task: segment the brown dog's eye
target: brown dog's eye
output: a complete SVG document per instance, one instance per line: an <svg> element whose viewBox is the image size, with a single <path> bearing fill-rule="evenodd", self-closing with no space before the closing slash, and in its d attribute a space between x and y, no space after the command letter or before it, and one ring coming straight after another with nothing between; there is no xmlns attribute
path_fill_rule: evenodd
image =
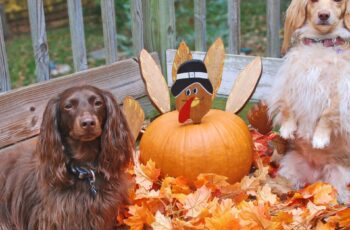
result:
<svg viewBox="0 0 350 230"><path fill-rule="evenodd" d="M65 104L64 108L65 110L69 110L72 109L73 105L70 103L66 103L68 104Z"/></svg>
<svg viewBox="0 0 350 230"><path fill-rule="evenodd" d="M100 101L95 101L95 106L98 107L102 106L103 103Z"/></svg>

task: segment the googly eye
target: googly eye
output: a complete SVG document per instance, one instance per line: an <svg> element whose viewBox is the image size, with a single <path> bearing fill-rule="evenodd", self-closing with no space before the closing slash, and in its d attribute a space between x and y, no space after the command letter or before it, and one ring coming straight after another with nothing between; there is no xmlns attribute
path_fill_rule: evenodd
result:
<svg viewBox="0 0 350 230"><path fill-rule="evenodd" d="M193 90L193 94L197 94L198 92L198 88L194 88Z"/></svg>
<svg viewBox="0 0 350 230"><path fill-rule="evenodd" d="M185 95L188 96L192 95L191 94L191 90L190 89L186 89L185 91Z"/></svg>

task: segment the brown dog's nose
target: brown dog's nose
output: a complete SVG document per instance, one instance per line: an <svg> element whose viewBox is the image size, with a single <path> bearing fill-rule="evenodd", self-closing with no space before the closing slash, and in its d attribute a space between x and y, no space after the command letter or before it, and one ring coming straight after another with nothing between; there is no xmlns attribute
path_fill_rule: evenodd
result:
<svg viewBox="0 0 350 230"><path fill-rule="evenodd" d="M94 117L89 116L87 117L82 117L80 120L80 124L81 128L85 129L94 128L96 124L96 121L92 118Z"/></svg>
<svg viewBox="0 0 350 230"><path fill-rule="evenodd" d="M326 11L320 11L318 14L319 19L322 21L327 21L328 20L330 16L330 12Z"/></svg>

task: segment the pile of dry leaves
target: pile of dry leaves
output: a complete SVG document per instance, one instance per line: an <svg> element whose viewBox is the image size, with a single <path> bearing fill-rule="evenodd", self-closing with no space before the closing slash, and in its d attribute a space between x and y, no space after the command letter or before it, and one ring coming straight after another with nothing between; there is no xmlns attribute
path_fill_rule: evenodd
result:
<svg viewBox="0 0 350 230"><path fill-rule="evenodd" d="M271 163L277 154L273 150L272 143L279 137L275 134L262 135L255 131L252 131L255 147L254 165L251 174L243 178L239 183L229 184L224 176L209 174L201 174L194 183L190 183L183 177L161 177L161 171L155 167L155 163L150 161L145 165L139 164L130 167L129 172L135 183L133 189L130 193L132 204L121 210L117 219L120 224L126 224L132 229L142 229L150 227L154 229L274 229L350 229L350 208L338 203L336 197L336 191L331 185L319 182L297 191L291 191L288 187L288 183L275 175L277 165Z"/></svg>

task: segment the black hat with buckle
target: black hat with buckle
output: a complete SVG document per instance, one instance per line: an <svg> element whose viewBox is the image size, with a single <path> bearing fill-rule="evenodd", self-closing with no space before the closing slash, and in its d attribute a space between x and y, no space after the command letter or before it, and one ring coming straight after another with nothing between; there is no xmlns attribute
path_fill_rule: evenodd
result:
<svg viewBox="0 0 350 230"><path fill-rule="evenodd" d="M171 91L174 97L176 97L185 89L190 85L194 83L198 83L201 84L206 91L211 94L213 93L213 88L211 83L207 76L207 70L205 65L201 60L197 60L193 59L185 62L181 64L177 72L177 78L171 88Z"/></svg>

